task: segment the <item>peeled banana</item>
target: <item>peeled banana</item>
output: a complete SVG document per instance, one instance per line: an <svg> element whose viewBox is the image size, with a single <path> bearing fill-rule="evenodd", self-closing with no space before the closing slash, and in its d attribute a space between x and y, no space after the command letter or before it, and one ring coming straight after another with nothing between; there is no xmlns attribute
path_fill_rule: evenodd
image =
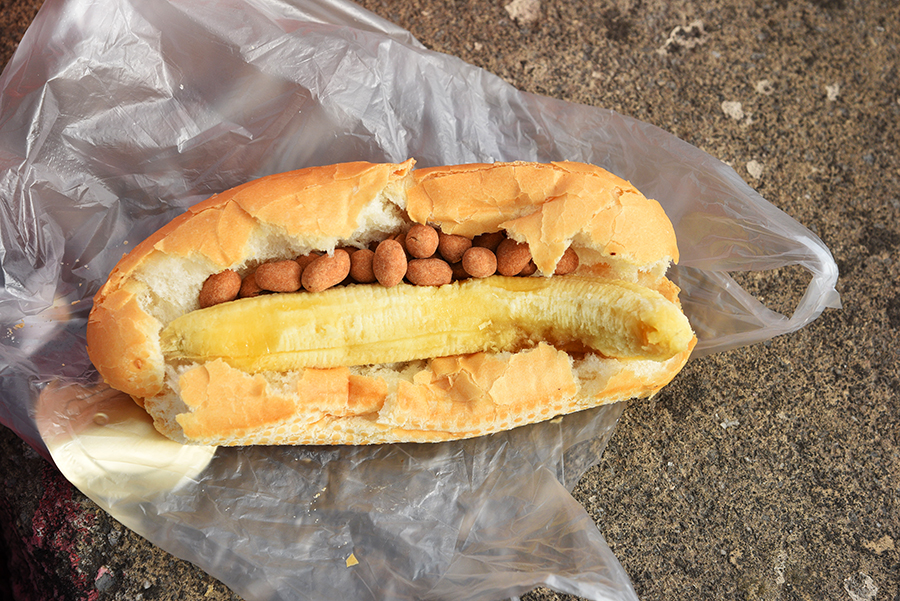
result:
<svg viewBox="0 0 900 601"><path fill-rule="evenodd" d="M611 357L665 360L687 349L693 336L688 322L677 306L657 292L628 282L575 276L522 278L494 276L435 287L400 285L393 287L354 285L313 293L279 294L242 299L187 313L171 322L161 333L161 347L168 361L200 362L218 359L246 372L287 371L303 367L330 367L387 363L479 352L517 351L544 341L566 349L587 350Z"/></svg>

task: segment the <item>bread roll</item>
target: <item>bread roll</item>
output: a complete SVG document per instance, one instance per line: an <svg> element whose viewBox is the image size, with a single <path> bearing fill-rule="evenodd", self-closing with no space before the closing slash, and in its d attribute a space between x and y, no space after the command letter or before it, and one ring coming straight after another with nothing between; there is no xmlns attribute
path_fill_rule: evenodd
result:
<svg viewBox="0 0 900 601"><path fill-rule="evenodd" d="M570 162L477 164L413 170L413 159L397 164L346 163L262 177L201 202L142 242L120 261L95 297L87 329L88 353L107 384L129 394L152 415L157 430L176 441L207 445L291 444L359 444L442 441L489 434L606 403L653 395L682 369L696 341L679 307L677 287L664 277L669 264L678 258L674 230L658 202L646 199L629 183L596 166ZM200 290L208 277L229 269L245 277L263 263L344 249L368 248L408 230L414 224L429 224L443 233L469 238L498 231L528 247L538 272L511 284L500 275L457 282L424 290L404 282L389 288L378 283L349 285L320 292L300 292L241 299L200 310ZM305 321L329 314L310 326L328 341L343 340L335 359L303 358L294 347L270 360L241 362L232 353L209 349L192 356L185 331L200 332L216 310L220 321L206 337L240 346L252 355L259 344L276 349L280 341L254 339L257 335L274 336L259 311L282 302L296 304ZM474 345L461 341L456 354L420 357L427 335L435 339L429 307L458 307ZM532 309L501 309L502 316L478 323L477 312L499 298L506 308L527 297ZM343 351L379 328L386 332L355 359L343 359ZM576 310L583 297L603 295L604 325L594 324L594 308ZM553 276L556 265L570 247L577 253L578 267L571 275ZM538 324L515 336L504 335L533 313ZM392 323L407 317L388 316L390 307L409 306L409 323ZM295 344L319 344L290 325ZM393 341L400 329L422 339ZM595 344L595 330L602 330L605 342ZM324 333L339 324L344 334ZM583 284L589 292L571 292Z"/></svg>

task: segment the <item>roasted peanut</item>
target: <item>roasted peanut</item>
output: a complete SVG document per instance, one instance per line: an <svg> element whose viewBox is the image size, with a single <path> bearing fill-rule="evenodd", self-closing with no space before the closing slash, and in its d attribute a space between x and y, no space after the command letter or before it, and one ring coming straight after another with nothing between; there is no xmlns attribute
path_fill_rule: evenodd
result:
<svg viewBox="0 0 900 601"><path fill-rule="evenodd" d="M570 246L565 252L558 262L553 275L566 275L575 271L579 265L579 259L577 253Z"/></svg>
<svg viewBox="0 0 900 601"><path fill-rule="evenodd" d="M261 264L257 269L255 273L255 279L258 286L264 290L275 292L293 292L299 290L300 287L301 269L295 260L282 260Z"/></svg>
<svg viewBox="0 0 900 601"><path fill-rule="evenodd" d="M350 270L350 257L348 251L341 249L335 249L333 255L322 255L310 263L303 271L301 280L303 288L310 292L316 292L324 290L341 283L347 276Z"/></svg>
<svg viewBox="0 0 900 601"><path fill-rule="evenodd" d="M373 272L378 282L387 287L391 287L400 283L405 275L407 270L407 261L406 254L400 242L394 239L388 239L381 242L376 249L373 258Z"/></svg>
<svg viewBox="0 0 900 601"><path fill-rule="evenodd" d="M451 264L452 275L453 281L467 280L470 276L465 270L463 266L462 261L455 263Z"/></svg>
<svg viewBox="0 0 900 601"><path fill-rule="evenodd" d="M430 226L415 223L408 232L400 232L385 240L371 243L368 248L337 247L331 256L315 252L291 260L272 261L261 265L241 280L231 269L210 276L201 291L200 302L202 307L270 292L292 292L302 288L311 291L318 291L342 284L378 282L387 287L395 286L405 278L413 284L427 286L438 286L471 277L484 278L496 273L507 276L530 276L537 270L527 245L507 238L504 232L493 232L480 235L471 240L463 236L446 234ZM574 272L579 264L577 253L569 247L559 261L553 275L564 275Z"/></svg>
<svg viewBox="0 0 900 601"><path fill-rule="evenodd" d="M374 251L367 249L359 249L350 254L350 270L349 275L355 282L362 283L371 283L376 281L373 268L374 255Z"/></svg>
<svg viewBox="0 0 900 601"><path fill-rule="evenodd" d="M391 238L400 244L403 251L405 255L409 253L406 247L406 232L400 232Z"/></svg>
<svg viewBox="0 0 900 601"><path fill-rule="evenodd" d="M442 232L438 231L439 239L438 250L441 256L448 262L452 264L461 261L464 254L468 249L472 247L472 241L464 236L445 234Z"/></svg>
<svg viewBox="0 0 900 601"><path fill-rule="evenodd" d="M439 238L437 231L433 227L422 224L414 224L406 234L406 249L409 254L416 258L427 258L432 256L438 248Z"/></svg>
<svg viewBox="0 0 900 601"><path fill-rule="evenodd" d="M201 308L206 308L217 304L234 300L237 296L241 287L241 278L234 270L226 270L211 275L204 281L199 296L199 303Z"/></svg>
<svg viewBox="0 0 900 601"><path fill-rule="evenodd" d="M529 261L526 265L517 275L522 277L533 275L537 271L537 267L533 260L529 260Z"/></svg>
<svg viewBox="0 0 900 601"><path fill-rule="evenodd" d="M263 293L263 289L256 283L255 272L251 272L244 277L241 283L239 295L240 298L248 298L258 296Z"/></svg>
<svg viewBox="0 0 900 601"><path fill-rule="evenodd" d="M409 262L406 275L407 279L413 284L421 286L440 286L445 284L449 284L452 280L452 270L449 264L442 260L437 258L426 258L424 259L414 259Z"/></svg>
<svg viewBox="0 0 900 601"><path fill-rule="evenodd" d="M488 248L493 252L496 252L499 245L502 241L506 239L505 233L503 231L487 233L476 236L473 240L473 246Z"/></svg>
<svg viewBox="0 0 900 601"><path fill-rule="evenodd" d="M320 253L311 253L309 254L300 256L295 259L298 264L301 268L301 275L302 277L302 272L307 266L321 255Z"/></svg>
<svg viewBox="0 0 900 601"><path fill-rule="evenodd" d="M528 264L531 259L531 255L527 244L517 242L511 239L506 239L499 244L496 251L497 261L497 272L505 276L514 276L519 274Z"/></svg>
<svg viewBox="0 0 900 601"><path fill-rule="evenodd" d="M497 258L495 254L488 249L483 247L472 247L465 252L462 259L462 265L465 271L473 277L480 278L487 277L495 273L497 269Z"/></svg>

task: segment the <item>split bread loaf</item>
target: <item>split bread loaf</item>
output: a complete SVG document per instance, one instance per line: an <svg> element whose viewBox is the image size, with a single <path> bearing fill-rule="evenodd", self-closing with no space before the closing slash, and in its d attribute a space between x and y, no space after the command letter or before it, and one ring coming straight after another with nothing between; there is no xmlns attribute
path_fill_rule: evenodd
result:
<svg viewBox="0 0 900 601"><path fill-rule="evenodd" d="M673 227L658 203L647 199L628 182L596 166L569 162L545 164L518 162L415 169L413 159L397 164L347 163L270 175L211 197L170 222L123 257L95 297L87 328L88 354L107 384L127 393L150 413L158 430L175 441L208 445L291 444L358 444L443 441L493 433L599 405L655 394L682 369L696 341L678 301L678 288L664 276L678 254ZM440 240L469 246L499 235L531 266L509 276L490 271L490 261L513 265L499 249L478 255L488 270L414 285L414 265L444 278L451 252L442 247L429 258L417 259L420 223L438 230ZM339 286L306 284L311 267L288 270L311 291L258 294L265 264L286 267L323 256L317 277L338 272ZM379 276L372 284L347 277L345 256L367 256ZM383 247L396 252L405 270L396 278ZM252 284L256 287L233 301L236 289ZM200 300L221 294L232 289L223 302Z"/></svg>

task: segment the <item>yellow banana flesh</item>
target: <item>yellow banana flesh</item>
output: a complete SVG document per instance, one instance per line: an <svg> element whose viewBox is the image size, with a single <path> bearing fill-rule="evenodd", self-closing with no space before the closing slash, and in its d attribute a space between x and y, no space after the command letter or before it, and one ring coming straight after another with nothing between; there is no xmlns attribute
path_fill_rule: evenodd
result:
<svg viewBox="0 0 900 601"><path fill-rule="evenodd" d="M516 351L546 341L559 347L587 350L611 357L665 360L687 349L693 336L688 322L678 307L654 290L626 282L576 276L532 277L525 278L495 276L458 282L438 287L353 285L312 293L275 294L237 300L184 314L161 331L161 348L168 361L204 362L219 359L246 372L287 371L304 367L329 367L389 363L478 352Z"/></svg>

